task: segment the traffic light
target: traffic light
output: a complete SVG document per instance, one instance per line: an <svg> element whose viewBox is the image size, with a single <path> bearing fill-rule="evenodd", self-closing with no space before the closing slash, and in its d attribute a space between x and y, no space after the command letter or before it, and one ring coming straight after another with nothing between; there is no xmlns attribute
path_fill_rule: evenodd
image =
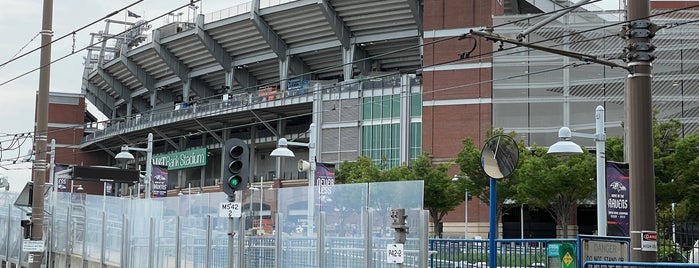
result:
<svg viewBox="0 0 699 268"><path fill-rule="evenodd" d="M23 229L23 238L26 239L30 239L31 235L32 222L29 220L21 220L20 222L21 226Z"/></svg>
<svg viewBox="0 0 699 268"><path fill-rule="evenodd" d="M391 209L391 215L392 223L391 227L395 229L394 238L394 242L402 244L406 242L407 236L409 232L409 228L406 221L407 217L406 212L404 208L398 208L396 209Z"/></svg>
<svg viewBox="0 0 699 268"><path fill-rule="evenodd" d="M236 191L247 188L249 173L249 152L248 145L243 141L237 138L227 139L223 150L224 164L224 170L222 175L223 189L226 194L230 197L234 196Z"/></svg>
<svg viewBox="0 0 699 268"><path fill-rule="evenodd" d="M391 213L392 225L395 228L399 228L405 226L406 224L407 215L405 213L405 209L400 208L398 209L391 209Z"/></svg>

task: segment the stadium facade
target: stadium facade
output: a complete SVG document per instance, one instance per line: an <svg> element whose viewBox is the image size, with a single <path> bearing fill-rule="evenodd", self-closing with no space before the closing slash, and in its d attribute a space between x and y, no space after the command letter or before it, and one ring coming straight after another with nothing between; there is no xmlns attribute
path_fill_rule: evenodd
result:
<svg viewBox="0 0 699 268"><path fill-rule="evenodd" d="M145 147L148 133L155 135L154 152L155 156L196 151L206 158L204 165L170 169L168 187L171 193L187 187L217 190L222 169L221 146L229 138L240 138L252 145L254 181L280 186L304 183L305 173L297 171L297 161L308 157L308 148L294 148L298 159L287 160L268 157L280 137L307 143L309 124L317 125L317 162L336 164L364 155L392 166L406 164L425 151L437 162L450 162L462 147L462 140L469 137L481 145L488 129L499 128L515 131L527 144L548 146L556 141L558 128L565 125L578 132L594 132L594 108L600 104L606 108L605 125L609 136L622 135L624 82L626 71L580 61L545 52L499 44L479 38L463 38L471 30L493 26L493 33L512 37L546 17L535 15L565 9L571 1L499 0L495 1L399 0L373 1L317 0L285 1L272 5L259 0L209 14L200 14L192 21L172 21L153 30L148 21L129 22L107 22L104 32L93 35L95 44L86 57L81 95L108 117L108 121L92 122L60 140L56 146L70 152L56 154L56 163L116 165L113 157L123 144ZM698 16L690 1L653 1L654 23L668 26L657 32L654 41L658 58L654 63L653 104L659 119L676 118L686 123L685 134L696 131L697 106L696 71L696 24L689 23ZM525 41L623 62L623 40L617 35L624 19L624 10L605 11L591 5L578 8L526 36ZM488 208L476 201L468 202L469 224L472 234L486 234ZM446 228L463 229L463 208L448 215ZM52 112L50 137L65 132L65 124ZM573 219L583 234L595 228ZM130 26L127 32L113 32L120 23ZM102 194L101 184L86 192ZM592 147L594 141L581 139L575 141Z"/></svg>

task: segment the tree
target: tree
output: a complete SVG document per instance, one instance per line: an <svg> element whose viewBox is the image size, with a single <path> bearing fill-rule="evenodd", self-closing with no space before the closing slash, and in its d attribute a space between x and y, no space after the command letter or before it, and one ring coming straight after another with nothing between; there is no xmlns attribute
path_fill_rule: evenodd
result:
<svg viewBox="0 0 699 268"><path fill-rule="evenodd" d="M475 145L471 138L467 138L462 141L464 146L457 156L455 162L459 165L460 174L468 178L461 183L460 195L462 200L466 190L468 190L469 195L476 196L483 202L490 204L490 178L481 168L481 149ZM506 206L514 206L518 204L514 203L505 204L506 199L513 200L516 193L517 169L515 169L514 173L506 178L497 180L496 218L499 223ZM503 130L497 130L486 133L488 137L502 134ZM518 141L518 146L520 150L520 156L526 149L522 143ZM514 137L516 133L510 133L509 136Z"/></svg>
<svg viewBox="0 0 699 268"><path fill-rule="evenodd" d="M589 153L562 158L546 154L546 148L534 147L533 151L524 155L521 159L521 164L518 171L518 179L516 199L532 207L544 209L554 217L558 225L562 227L563 238L567 238L570 214L581 201L592 199L596 190L595 177L595 156Z"/></svg>
<svg viewBox="0 0 699 268"><path fill-rule="evenodd" d="M454 210L462 201L464 193L460 185L452 182L451 178L448 174L449 164L443 163L433 166L429 154L425 153L412 162L411 168L416 178L424 180L424 208L428 210L434 225L433 233L441 238L443 233L443 226L442 219L447 213Z"/></svg>
<svg viewBox="0 0 699 268"><path fill-rule="evenodd" d="M674 193L675 198L672 200L678 203L676 214L677 218L687 221L695 221L699 220L699 134L695 133L678 142L675 147L675 151L668 159L669 165L674 174L672 183L673 185L673 190L667 190L667 195Z"/></svg>
<svg viewBox="0 0 699 268"><path fill-rule="evenodd" d="M360 156L357 161L352 162L350 161L343 161L335 172L335 178L337 183L363 183L381 181L381 172L374 163L372 159L366 156Z"/></svg>

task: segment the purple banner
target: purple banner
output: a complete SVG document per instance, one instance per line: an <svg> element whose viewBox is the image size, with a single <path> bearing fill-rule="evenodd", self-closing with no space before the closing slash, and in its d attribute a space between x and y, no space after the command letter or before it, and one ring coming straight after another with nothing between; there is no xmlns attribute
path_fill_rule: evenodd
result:
<svg viewBox="0 0 699 268"><path fill-rule="evenodd" d="M66 174L62 174L64 175L55 175L54 178L55 183L57 188L55 189L59 192L70 192L68 180L70 179L70 176ZM54 174L55 174L61 171L67 170L70 166L66 164L55 164L54 167Z"/></svg>
<svg viewBox="0 0 699 268"><path fill-rule="evenodd" d="M607 222L607 235L612 236L620 236L629 237L629 225L630 221L629 214L629 176L628 163L606 162L606 178Z"/></svg>
<svg viewBox="0 0 699 268"><path fill-rule="evenodd" d="M316 169L315 174L316 182L317 188L318 186L319 195L328 195L332 194L332 189L334 185L335 179L334 170L326 164L322 163L316 163Z"/></svg>
<svg viewBox="0 0 699 268"><path fill-rule="evenodd" d="M113 183L111 182L105 182L103 186L104 188L105 186L105 194L110 196L113 195Z"/></svg>
<svg viewBox="0 0 699 268"><path fill-rule="evenodd" d="M153 165L152 170L151 178L152 192L151 197L167 197L168 177L168 171L167 166Z"/></svg>

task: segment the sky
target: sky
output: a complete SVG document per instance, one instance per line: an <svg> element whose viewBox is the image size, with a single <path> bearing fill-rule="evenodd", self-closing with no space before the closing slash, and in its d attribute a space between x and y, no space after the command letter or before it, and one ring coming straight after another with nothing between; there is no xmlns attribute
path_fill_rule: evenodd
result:
<svg viewBox="0 0 699 268"><path fill-rule="evenodd" d="M41 37L37 35L41 28L43 0L0 0L0 41L0 65L13 58L21 50L20 55L38 48L41 43ZM15 134L34 132L35 100L38 89L39 71L30 74L0 86L0 106L3 112L0 116L0 146L4 149L10 146L10 141ZM61 37L102 18L108 14L137 2L139 0L54 0L53 25L53 41ZM82 51L51 65L50 92L81 93L83 62L88 52ZM31 176L31 163L9 165L13 159L25 157L32 148L34 141L28 140L17 150L4 150L0 156L0 174L7 175L11 185L11 191L20 191ZM73 52L73 46L77 51L89 45L90 35L104 29L106 23L100 22L75 34L75 44L71 35L52 44L52 59L63 57ZM144 19L149 20L188 4L190 0L145 0L127 9ZM0 68L0 85L39 66L40 50L31 53ZM197 11L187 8L174 13L182 12L181 20L193 18L195 13L210 13L250 1L242 0L203 0L197 4ZM126 10L110 17L115 20L135 22L137 19L126 16ZM160 18L151 23L154 29L163 25L165 18ZM92 111L97 111L91 107L87 107Z"/></svg>
<svg viewBox="0 0 699 268"><path fill-rule="evenodd" d="M33 132L36 94L38 87L39 72L35 71L15 80L14 78L39 67L39 51L37 50L0 68L0 87L0 106L3 112L0 118L0 146L4 149L10 146L11 135ZM0 65L18 56L39 48L41 37L37 35L41 27L43 0L0 0L0 37ZM105 16L110 13L137 2L139 0L54 0L53 21L54 41ZM87 51L81 51L51 65L50 92L81 93L81 78L83 71L83 57L87 56ZM2 150L0 157L0 174L7 175L11 185L11 191L20 191L31 176L31 163L9 165L12 160L26 156L33 146L33 141L29 140L16 150ZM52 59L63 57L87 46L90 41L90 34L104 29L105 23L101 22L74 34L52 44ZM128 9L148 20L169 12L178 7L188 4L190 0L143 0ZM185 7L176 13L182 12L181 20L193 19L195 13L206 14L247 2L246 0L201 0L196 11ZM606 9L619 7L619 0L605 0L597 5ZM117 20L136 22L134 18L127 17L124 10L110 18ZM151 23L154 28L164 25L164 17ZM286 2L290 0L261 0L265 2ZM91 107L87 107L91 111L96 111Z"/></svg>

